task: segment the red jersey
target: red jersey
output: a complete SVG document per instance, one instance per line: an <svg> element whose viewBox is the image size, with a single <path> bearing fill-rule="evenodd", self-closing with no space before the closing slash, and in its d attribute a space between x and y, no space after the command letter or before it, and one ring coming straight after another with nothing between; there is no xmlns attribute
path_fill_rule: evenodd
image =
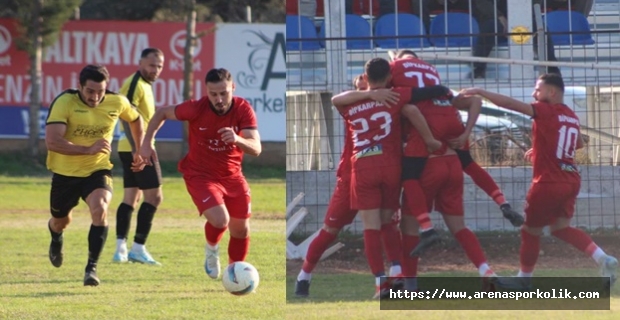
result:
<svg viewBox="0 0 620 320"><path fill-rule="evenodd" d="M352 136L353 136L352 127L345 120L345 134L343 151L341 157L338 167L337 172L337 177L350 177L351 173L351 161L353 145Z"/></svg>
<svg viewBox="0 0 620 320"><path fill-rule="evenodd" d="M393 87L407 87L420 88L428 86L432 86L441 84L439 74L434 66L422 60L414 58L408 58L410 59L405 59L394 61L390 63L391 67L392 83Z"/></svg>
<svg viewBox="0 0 620 320"><path fill-rule="evenodd" d="M375 101L369 100L364 100L348 106L342 114L345 119L352 128L352 158L351 156L352 167L357 169L399 165L401 164L402 147L400 114L401 108L411 100L411 88L394 88L393 90L400 94L399 102L391 107L388 107Z"/></svg>
<svg viewBox="0 0 620 320"><path fill-rule="evenodd" d="M232 106L224 115L218 115L213 109L208 97L204 97L199 100L188 100L176 106L175 115L178 120L189 122L189 153L179 162L178 170L185 175L194 175L217 179L241 175L241 166L243 151L237 146L224 143L218 130L225 127L232 127L237 135L243 129L257 129L257 120L252 106L245 100L239 97L233 97Z"/></svg>
<svg viewBox="0 0 620 320"><path fill-rule="evenodd" d="M462 123L462 120L459 111L452 105L448 99L441 98L422 101L416 105L424 117L435 139L442 141L445 147L447 145L447 141L458 137L464 132L465 128ZM408 129L406 139L406 143L404 149L404 156L420 157L427 156L426 146L417 130L408 121L404 129ZM442 148L434 154L444 154L446 149Z"/></svg>
<svg viewBox="0 0 620 320"><path fill-rule="evenodd" d="M533 182L580 182L580 177L574 159L578 141L580 134L580 127L578 118L570 108L563 104L551 104L543 102L536 102L532 104L534 112L532 131L532 137L533 153L532 157L533 169Z"/></svg>

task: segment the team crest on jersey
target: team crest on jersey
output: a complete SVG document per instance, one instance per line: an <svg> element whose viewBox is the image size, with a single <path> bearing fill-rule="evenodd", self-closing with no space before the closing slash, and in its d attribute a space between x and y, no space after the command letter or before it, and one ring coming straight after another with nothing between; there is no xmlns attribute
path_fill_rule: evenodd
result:
<svg viewBox="0 0 620 320"><path fill-rule="evenodd" d="M356 158L360 159L359 158L371 156L383 154L382 150L382 146L380 144L375 146L367 148L366 148L359 152L356 156Z"/></svg>

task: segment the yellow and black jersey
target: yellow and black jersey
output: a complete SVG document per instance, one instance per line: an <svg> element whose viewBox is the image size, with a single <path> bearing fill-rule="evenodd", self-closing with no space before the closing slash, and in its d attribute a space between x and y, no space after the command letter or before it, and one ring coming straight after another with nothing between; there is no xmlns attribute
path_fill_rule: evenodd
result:
<svg viewBox="0 0 620 320"><path fill-rule="evenodd" d="M125 96L107 91L101 103L93 108L84 103L77 90L70 89L65 91L55 98L50 107L49 113L46 121L46 125L61 123L66 125L65 139L74 144L82 146L90 146L100 139L105 139L112 143L114 129L119 119L131 122L136 121L141 115L133 108ZM47 168L55 173L67 176L78 177L85 177L98 170L109 169L113 168L109 154L99 153L95 155L66 155L49 151L47 157Z"/></svg>
<svg viewBox="0 0 620 320"><path fill-rule="evenodd" d="M126 96L132 104L135 106L142 117L145 130L155 111L155 101L151 83L142 77L139 71L138 71L124 81L120 90L120 93ZM121 126L121 130L122 130L118 145L118 152L131 152L135 145L133 137L131 137L131 133L125 125Z"/></svg>

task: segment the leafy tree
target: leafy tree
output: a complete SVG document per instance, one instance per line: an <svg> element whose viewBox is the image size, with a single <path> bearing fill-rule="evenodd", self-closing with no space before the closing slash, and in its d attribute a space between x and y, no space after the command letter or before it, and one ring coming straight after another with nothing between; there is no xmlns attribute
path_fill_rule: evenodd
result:
<svg viewBox="0 0 620 320"><path fill-rule="evenodd" d="M29 70L31 82L29 117L29 137L28 150L31 155L36 157L39 153L38 148L40 128L39 121L39 114L41 106L41 99L40 95L42 71L42 59L43 49L55 43L57 40L59 32L65 22L71 17L82 2L82 0L32 0L30 1L9 1L16 17L19 23L20 38L17 39L18 48L27 52L29 57L30 63Z"/></svg>

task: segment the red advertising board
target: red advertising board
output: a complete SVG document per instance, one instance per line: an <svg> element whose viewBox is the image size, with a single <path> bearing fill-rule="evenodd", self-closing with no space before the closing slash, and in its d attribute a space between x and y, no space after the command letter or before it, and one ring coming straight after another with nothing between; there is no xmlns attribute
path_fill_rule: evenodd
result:
<svg viewBox="0 0 620 320"><path fill-rule="evenodd" d="M174 104L180 102L182 97L183 61L183 54L185 43L185 23L130 22L124 21L70 21L64 25L56 43L45 50L43 58L42 100L44 105L48 105L54 97L65 89L77 86L79 72L85 64L101 64L106 66L111 74L110 90L117 90L124 79L137 70L137 66L141 51L148 47L157 47L165 53L165 66L160 79L154 84L157 106ZM29 62L26 52L17 50L16 39L18 35L15 20L0 19L0 106L26 106L29 99L30 85L28 72ZM201 86L206 71L214 66L214 34L212 33L201 38L197 43L194 54L194 89L195 96L200 96ZM214 25L210 23L198 23L197 32L209 29Z"/></svg>

